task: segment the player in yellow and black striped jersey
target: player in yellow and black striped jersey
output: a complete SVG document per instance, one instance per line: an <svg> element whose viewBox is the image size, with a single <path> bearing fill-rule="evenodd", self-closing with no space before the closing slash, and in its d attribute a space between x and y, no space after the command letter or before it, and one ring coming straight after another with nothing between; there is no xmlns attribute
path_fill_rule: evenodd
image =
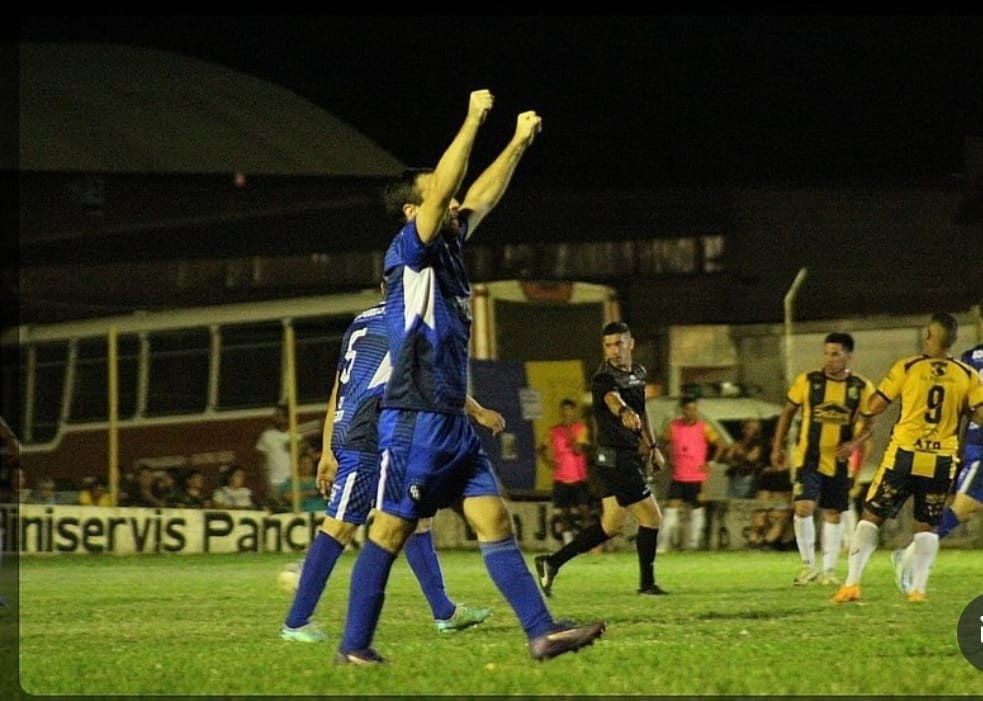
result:
<svg viewBox="0 0 983 701"><path fill-rule="evenodd" d="M824 338L822 369L800 373L795 379L786 396L786 403L777 423L770 461L776 469L786 464L782 449L794 416L802 409L802 416L792 461L795 471L793 487L794 525L797 546L802 560L800 569L793 581L795 585L805 585L821 576L814 563L816 538L814 515L817 506L821 511L823 522L822 540L823 560L821 583L838 584L834 571L839 554L842 536L841 514L849 507L850 476L848 462L852 453L870 436L872 425L862 410L874 392L873 384L867 379L852 372L849 367L855 342L849 333L833 332Z"/></svg>
<svg viewBox="0 0 983 701"><path fill-rule="evenodd" d="M954 317L946 312L933 315L926 329L923 354L903 358L895 362L879 385L866 410L870 414L881 414L895 399L900 399L901 410L880 466L868 491L863 512L852 538L847 579L833 600L839 602L860 600L860 577L878 542L879 527L885 519L894 517L910 496L914 498L915 551L908 597L910 601L923 601L929 571L938 552L938 537L936 533L957 462L959 421L964 412L972 412L975 421L983 421L983 380L970 366L953 358L949 352L956 339L958 326Z"/></svg>

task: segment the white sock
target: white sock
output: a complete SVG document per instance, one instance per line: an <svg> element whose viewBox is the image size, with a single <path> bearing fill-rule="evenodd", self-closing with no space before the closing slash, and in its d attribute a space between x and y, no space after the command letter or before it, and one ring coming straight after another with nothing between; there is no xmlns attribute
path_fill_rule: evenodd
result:
<svg viewBox="0 0 983 701"><path fill-rule="evenodd" d="M699 549L705 525L705 508L695 508L690 511L689 538L689 548L694 550Z"/></svg>
<svg viewBox="0 0 983 701"><path fill-rule="evenodd" d="M876 548L879 537L879 528L875 523L860 519L852 537L848 561L848 573L844 584L848 586L859 584L862 574L871 555Z"/></svg>
<svg viewBox="0 0 983 701"><path fill-rule="evenodd" d="M915 534L911 545L913 549L912 568L911 591L925 593L927 580L939 550L939 539L936 533L930 532L920 532Z"/></svg>
<svg viewBox="0 0 983 701"><path fill-rule="evenodd" d="M822 531L823 572L832 572L835 568L838 558L842 539L843 527L843 523L831 523L824 521Z"/></svg>
<svg viewBox="0 0 983 701"><path fill-rule="evenodd" d="M903 569L910 572L914 562L915 546L914 538L903 551L902 564Z"/></svg>
<svg viewBox="0 0 983 701"><path fill-rule="evenodd" d="M671 549L672 542L678 522L678 508L665 508L663 515L662 525L659 532L658 541L658 548L660 552L665 552Z"/></svg>
<svg viewBox="0 0 983 701"><path fill-rule="evenodd" d="M815 526L813 516L804 517L800 517L796 515L793 520L794 529L797 545L803 565L814 566L815 544Z"/></svg>
<svg viewBox="0 0 983 701"><path fill-rule="evenodd" d="M849 547L848 536L853 533L857 523L857 513L851 508L841 513L840 518L840 523L842 524L841 535L841 548L846 549ZM847 538L843 538L843 534L847 534Z"/></svg>

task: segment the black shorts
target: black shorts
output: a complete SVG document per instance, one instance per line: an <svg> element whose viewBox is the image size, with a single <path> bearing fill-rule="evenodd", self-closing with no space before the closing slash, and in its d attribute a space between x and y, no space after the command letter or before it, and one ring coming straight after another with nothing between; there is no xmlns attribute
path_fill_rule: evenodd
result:
<svg viewBox="0 0 983 701"><path fill-rule="evenodd" d="M909 497L914 497L913 514L915 520L935 527L940 524L948 492L952 482L953 462L950 456L937 456L933 476L912 475L914 453L899 448L894 452L893 465L881 464L868 491L863 509L882 518L894 518Z"/></svg>
<svg viewBox="0 0 983 701"><path fill-rule="evenodd" d="M643 500L651 495L651 490L645 478L644 458L635 450L623 449L599 448L598 452L604 451L606 455L614 454L615 459L612 464L609 458L603 463L597 458L591 466L591 473L596 480L598 495L601 499L611 496L615 497L618 504L624 508Z"/></svg>
<svg viewBox="0 0 983 701"><path fill-rule="evenodd" d="M756 487L758 491L781 492L792 492L792 487L789 470L781 469L783 470L763 471L758 476Z"/></svg>
<svg viewBox="0 0 983 701"><path fill-rule="evenodd" d="M673 480L668 487L667 500L680 500L694 507L698 508L703 505L703 501L700 497L704 482L684 482Z"/></svg>
<svg viewBox="0 0 983 701"><path fill-rule="evenodd" d="M585 482L570 483L558 482L553 482L552 500L553 506L558 509L573 508L589 504L589 493Z"/></svg>

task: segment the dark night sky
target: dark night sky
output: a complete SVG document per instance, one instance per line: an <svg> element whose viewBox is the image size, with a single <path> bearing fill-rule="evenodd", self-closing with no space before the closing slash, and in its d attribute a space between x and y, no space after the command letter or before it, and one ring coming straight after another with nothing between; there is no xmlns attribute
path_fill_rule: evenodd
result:
<svg viewBox="0 0 983 701"><path fill-rule="evenodd" d="M488 86L496 94L496 106L480 137L473 168L498 151L510 135L516 112L535 108L544 118L544 132L521 166L525 181L601 188L624 185L788 179L863 178L936 178L963 171L963 137L983 134L983 18L979 17L387 17L169 17L20 17L20 39L35 41L70 40L107 41L164 49L219 63L287 87L352 124L407 164L433 164L463 118L469 90Z"/></svg>

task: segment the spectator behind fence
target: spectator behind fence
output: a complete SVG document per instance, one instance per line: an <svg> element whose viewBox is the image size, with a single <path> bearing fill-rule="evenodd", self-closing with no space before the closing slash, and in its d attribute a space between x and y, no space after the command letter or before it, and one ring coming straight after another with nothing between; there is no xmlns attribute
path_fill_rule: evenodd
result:
<svg viewBox="0 0 983 701"><path fill-rule="evenodd" d="M308 446L300 454L298 464L298 484L300 495L299 510L305 512L319 512L325 510L325 501L317 485L314 453ZM293 482L291 478L281 484L280 493L280 502L286 505L292 504Z"/></svg>
<svg viewBox="0 0 983 701"><path fill-rule="evenodd" d="M12 478L13 492L17 502L22 503L33 503L33 491L28 485L28 481L26 473L23 468L17 467L12 472Z"/></svg>
<svg viewBox="0 0 983 701"><path fill-rule="evenodd" d="M272 511L282 510L281 489L282 484L291 478L291 462L288 406L281 404L276 406L271 418L271 425L264 429L258 438L255 446L258 467L266 490L265 502Z"/></svg>
<svg viewBox="0 0 983 701"><path fill-rule="evenodd" d="M213 503L205 487L205 475L200 469L193 469L184 476L183 487L174 494L173 505L184 508L211 508Z"/></svg>
<svg viewBox="0 0 983 701"><path fill-rule="evenodd" d="M30 503L48 505L54 505L58 503L57 495L55 493L55 483L50 477L40 477L36 484L36 488L33 492L30 499Z"/></svg>
<svg viewBox="0 0 983 701"><path fill-rule="evenodd" d="M137 467L135 482L126 502L126 506L161 508L167 505L166 500L160 497L156 485L156 473L149 465L140 463Z"/></svg>
<svg viewBox="0 0 983 701"><path fill-rule="evenodd" d="M755 496L757 476L765 463L766 446L762 433L761 421L754 419L749 419L742 422L741 427L742 434L740 438L721 452L720 461L727 464L726 475L728 479L728 497L732 499L748 499Z"/></svg>
<svg viewBox="0 0 983 701"><path fill-rule="evenodd" d="M86 476L82 482L82 488L78 495L78 504L86 506L96 506L105 507L112 506L110 494L109 495L105 481L91 476Z"/></svg>
<svg viewBox="0 0 983 701"><path fill-rule="evenodd" d="M236 465L227 465L220 468L220 473L224 483L212 493L213 504L215 508L234 509L253 509L257 508L253 498L252 490L245 485L246 479L246 474L244 469Z"/></svg>

